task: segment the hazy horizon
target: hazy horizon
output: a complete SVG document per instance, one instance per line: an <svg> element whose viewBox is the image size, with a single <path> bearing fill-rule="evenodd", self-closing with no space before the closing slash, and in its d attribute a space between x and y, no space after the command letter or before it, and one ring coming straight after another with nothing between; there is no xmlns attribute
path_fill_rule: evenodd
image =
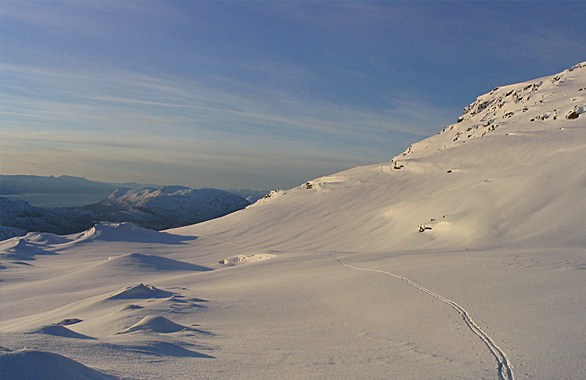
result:
<svg viewBox="0 0 586 380"><path fill-rule="evenodd" d="M117 183L95 181L91 178L66 176L66 181L54 183L50 189L46 189L45 179L51 177L59 179L61 176L38 176L24 175L24 179L11 178L6 184L6 177L17 176L21 175L6 175L0 173L0 198L6 198L10 200L21 200L26 202L31 206L48 208L77 207L98 203L114 193L115 189L124 187L131 188L158 188L164 186L159 184L142 184L133 182ZM226 188L220 189L239 196L253 202L260 198L273 189L249 189ZM99 184L86 183L78 180L82 178ZM72 179L73 182L67 181Z"/></svg>

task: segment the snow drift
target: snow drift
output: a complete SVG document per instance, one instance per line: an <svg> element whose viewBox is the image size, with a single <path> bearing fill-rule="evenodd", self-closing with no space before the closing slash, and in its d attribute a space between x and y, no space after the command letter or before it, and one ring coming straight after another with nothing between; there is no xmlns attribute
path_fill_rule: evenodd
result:
<svg viewBox="0 0 586 380"><path fill-rule="evenodd" d="M96 225L88 230L81 233L74 239L73 243L89 242L94 241L128 241L152 243L178 244L188 240L192 240L196 238L176 236L172 234L139 227L130 222L118 223L109 223L103 222Z"/></svg>
<svg viewBox="0 0 586 380"><path fill-rule="evenodd" d="M59 354L35 350L25 349L17 351L0 352L0 365L2 377L6 379L36 380L41 379L53 380L70 379L105 380L113 380L118 378L100 372Z"/></svg>

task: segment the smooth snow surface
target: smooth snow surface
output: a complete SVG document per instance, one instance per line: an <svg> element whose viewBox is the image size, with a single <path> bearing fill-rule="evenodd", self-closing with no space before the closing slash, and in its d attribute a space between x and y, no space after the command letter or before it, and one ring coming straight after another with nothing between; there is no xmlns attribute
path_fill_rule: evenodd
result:
<svg viewBox="0 0 586 380"><path fill-rule="evenodd" d="M293 189L274 191L255 204L220 219L163 232L145 230L130 224L103 224L77 235L31 234L0 243L2 376L27 362L33 377L48 368L46 355L57 355L64 364L53 371L62 378L109 376L116 378L288 379L361 378L408 379L586 379L586 83L586 62L554 76L498 88L474 101L456 123L436 135L415 144L389 162L357 168L310 181Z"/></svg>

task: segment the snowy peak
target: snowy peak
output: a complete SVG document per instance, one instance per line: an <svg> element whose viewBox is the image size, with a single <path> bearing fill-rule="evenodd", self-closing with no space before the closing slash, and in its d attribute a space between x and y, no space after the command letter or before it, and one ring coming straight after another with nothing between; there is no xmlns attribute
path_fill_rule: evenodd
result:
<svg viewBox="0 0 586 380"><path fill-rule="evenodd" d="M558 74L533 81L496 88L489 93L479 97L472 104L465 108L465 112L458 120L484 121L495 119L504 120L523 113L528 113L530 121L551 119L556 121L560 116L569 119L574 119L584 112L584 93L580 94L586 89L586 62L577 65ZM551 112L536 116L532 111L547 107L548 104L561 100L565 100L570 97L572 99L564 105L560 105L559 109L553 109ZM572 114L581 107L577 116Z"/></svg>
<svg viewBox="0 0 586 380"><path fill-rule="evenodd" d="M249 204L247 201L231 193L225 191L214 189L195 189L179 186L167 186L160 188L145 187L136 189L119 189L108 196L106 200L97 204L103 206L122 207L138 209L141 208L150 208L153 212L162 211L174 211L181 207L186 207L185 202L199 202L201 206L215 203L229 205L237 205L238 208L242 208Z"/></svg>
<svg viewBox="0 0 586 380"><path fill-rule="evenodd" d="M236 195L225 191L214 189L196 189L180 186L168 186L160 188L145 187L136 189L119 189L112 193L103 201L85 208L99 215L103 220L116 221L130 221L143 227L158 229L163 229L192 224L219 217L244 208L249 205L248 201Z"/></svg>
<svg viewBox="0 0 586 380"><path fill-rule="evenodd" d="M586 62L582 62L560 73L530 81L495 88L488 93L480 96L464 109L464 113L458 118L458 122L443 129L438 135L415 144L407 149L403 154L403 157L417 150L435 150L449 148L482 137L498 134L505 134L511 132L510 127L517 128L520 124L524 125L523 131L564 128L568 121L583 122L586 109Z"/></svg>
<svg viewBox="0 0 586 380"><path fill-rule="evenodd" d="M161 188L155 187L143 187L135 189L130 189L124 188L118 189L112 193L106 198L106 202L130 205L138 205L146 203L155 198L163 196L171 197L176 196L186 196L193 193L194 189L181 186L166 186Z"/></svg>
<svg viewBox="0 0 586 380"><path fill-rule="evenodd" d="M0 227L0 237L5 238L9 238L13 236L23 235L25 231L47 231L63 235L74 232L78 232L91 227L94 223L93 222L91 213L85 210L73 209L62 209L58 208L50 209L35 207L22 200L12 200L0 197Z"/></svg>

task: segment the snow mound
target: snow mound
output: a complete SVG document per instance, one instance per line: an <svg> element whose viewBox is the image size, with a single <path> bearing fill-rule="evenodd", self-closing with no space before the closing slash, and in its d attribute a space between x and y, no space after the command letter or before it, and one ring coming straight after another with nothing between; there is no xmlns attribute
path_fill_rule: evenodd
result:
<svg viewBox="0 0 586 380"><path fill-rule="evenodd" d="M155 243L175 244L180 243L186 240L192 240L195 238L178 236L166 233L139 227L130 222L116 223L108 223L104 222L96 225L83 233L79 234L75 242L80 242L96 240L105 241L127 241L132 242Z"/></svg>
<svg viewBox="0 0 586 380"><path fill-rule="evenodd" d="M161 333L169 333L181 331L186 330L193 330L192 328L178 324L172 321L167 318L160 316L149 316L151 315L145 317L138 322L118 334L124 334L136 332L141 331L145 331Z"/></svg>
<svg viewBox="0 0 586 380"><path fill-rule="evenodd" d="M2 379L38 380L39 379L51 380L74 379L99 380L110 380L117 379L116 377L102 373L64 356L53 353L28 349L9 352L0 351L0 361L1 375Z"/></svg>
<svg viewBox="0 0 586 380"><path fill-rule="evenodd" d="M148 341L144 344L128 346L134 351L147 353L153 355L170 357L189 358L206 358L208 359L216 357L189 349L193 346L201 350L201 346L188 344L184 343L180 344L169 342L154 340L154 339Z"/></svg>
<svg viewBox="0 0 586 380"><path fill-rule="evenodd" d="M277 256L273 254L262 253L260 254L255 254L247 256L248 255L238 255L230 257L220 261L220 264L235 266L237 265L250 263L254 263L270 259Z"/></svg>
<svg viewBox="0 0 586 380"><path fill-rule="evenodd" d="M159 298L164 298L169 297L175 294L175 293L159 289L151 285L146 285L141 283L141 284L129 287L118 293L108 298L109 299L136 299Z"/></svg>
<svg viewBox="0 0 586 380"><path fill-rule="evenodd" d="M51 325L46 325L36 330L29 332L32 333L38 333L56 336L68 338L81 339L93 339L95 338L82 334L73 331L61 324L49 324Z"/></svg>
<svg viewBox="0 0 586 380"><path fill-rule="evenodd" d="M25 235L24 239L29 242L48 245L62 244L70 241L67 237L61 236L51 233L44 233L32 232Z"/></svg>
<svg viewBox="0 0 586 380"><path fill-rule="evenodd" d="M126 270L155 271L209 271L211 268L171 259L159 256L139 253L131 253L118 256L113 256L109 257L107 262L102 265L110 269L117 268L122 268Z"/></svg>
<svg viewBox="0 0 586 380"><path fill-rule="evenodd" d="M17 238L13 238L0 243L0 258L19 260L35 260L35 256L40 255L57 255L57 253L45 250L34 244L28 243L25 237L21 237Z"/></svg>

